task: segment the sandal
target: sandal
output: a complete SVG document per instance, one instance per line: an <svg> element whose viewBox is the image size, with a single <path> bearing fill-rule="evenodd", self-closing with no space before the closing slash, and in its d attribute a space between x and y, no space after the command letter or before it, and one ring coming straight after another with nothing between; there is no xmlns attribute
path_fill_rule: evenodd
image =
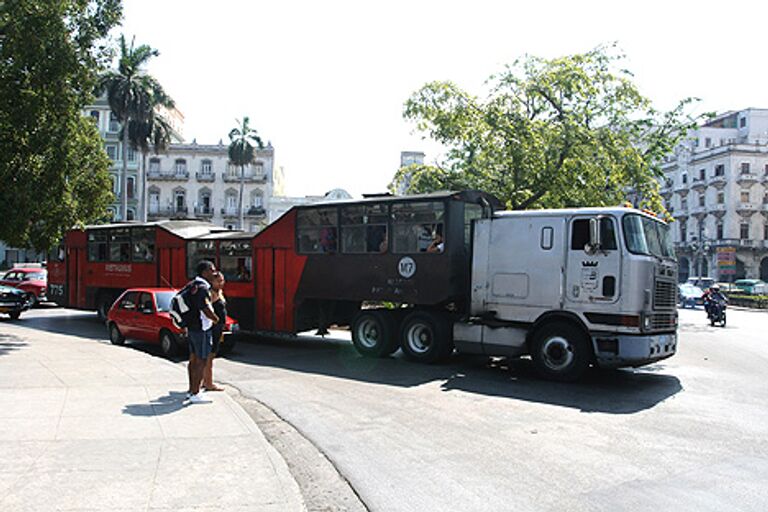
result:
<svg viewBox="0 0 768 512"><path fill-rule="evenodd" d="M205 391L215 392L218 391L225 391L225 389L217 386L215 385L211 386L213 387L204 387Z"/></svg>

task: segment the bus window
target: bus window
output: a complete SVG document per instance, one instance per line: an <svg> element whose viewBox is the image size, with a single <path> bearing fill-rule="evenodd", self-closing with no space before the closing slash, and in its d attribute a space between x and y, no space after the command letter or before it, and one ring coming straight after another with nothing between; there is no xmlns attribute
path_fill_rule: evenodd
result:
<svg viewBox="0 0 768 512"><path fill-rule="evenodd" d="M88 260L94 262L107 261L108 257L108 230L95 230L88 233L88 241L87 245L88 249Z"/></svg>
<svg viewBox="0 0 768 512"><path fill-rule="evenodd" d="M211 240L204 240L200 241L190 241L187 245L187 277L191 279L195 277L196 273L195 273L197 264L203 259L216 263L216 252L215 241Z"/></svg>
<svg viewBox="0 0 768 512"><path fill-rule="evenodd" d="M109 261L114 262L125 262L130 261L131 248L130 230L126 228L118 228L109 231Z"/></svg>
<svg viewBox="0 0 768 512"><path fill-rule="evenodd" d="M132 233L132 260L136 262L151 262L154 260L155 244L155 228L133 228Z"/></svg>
<svg viewBox="0 0 768 512"><path fill-rule="evenodd" d="M477 204L466 203L464 206L464 239L465 247L469 249L471 242L471 226L473 221L484 217L483 207Z"/></svg>
<svg viewBox="0 0 768 512"><path fill-rule="evenodd" d="M48 262L63 262L65 259L65 247L63 244L59 244L50 249L48 256Z"/></svg>
<svg viewBox="0 0 768 512"><path fill-rule="evenodd" d="M386 252L388 239L387 227L388 217L387 206L383 204L376 204L372 205L358 205L341 208L341 223L342 252L347 253L381 253Z"/></svg>
<svg viewBox="0 0 768 512"><path fill-rule="evenodd" d="M404 203L392 205L393 233L392 253L411 253L426 252L438 237L444 237L444 204L440 202L427 202L425 203Z"/></svg>
<svg viewBox="0 0 768 512"><path fill-rule="evenodd" d="M337 212L336 208L313 208L300 210L297 215L297 235L298 251L301 253L336 253L338 247Z"/></svg>
<svg viewBox="0 0 768 512"><path fill-rule="evenodd" d="M251 243L245 239L241 241L221 241L219 244L219 269L223 274L226 280L234 282L251 280L252 270Z"/></svg>

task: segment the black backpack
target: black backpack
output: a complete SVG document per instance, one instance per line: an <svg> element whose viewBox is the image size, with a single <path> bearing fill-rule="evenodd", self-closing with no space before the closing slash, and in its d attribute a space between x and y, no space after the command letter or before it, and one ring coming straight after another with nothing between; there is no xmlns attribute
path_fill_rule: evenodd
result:
<svg viewBox="0 0 768 512"><path fill-rule="evenodd" d="M195 311L192 304L192 289L197 286L193 280L186 285L172 298L170 310L169 314L175 326L181 329L188 327L191 321Z"/></svg>

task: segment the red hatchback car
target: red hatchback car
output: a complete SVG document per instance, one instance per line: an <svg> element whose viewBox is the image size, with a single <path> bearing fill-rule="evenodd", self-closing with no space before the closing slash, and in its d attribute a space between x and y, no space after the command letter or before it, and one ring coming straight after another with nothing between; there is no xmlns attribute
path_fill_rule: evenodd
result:
<svg viewBox="0 0 768 512"><path fill-rule="evenodd" d="M0 279L0 285L12 286L28 293L32 301L32 306L39 302L46 301L47 277L47 270L40 267L18 267L8 271Z"/></svg>
<svg viewBox="0 0 768 512"><path fill-rule="evenodd" d="M171 300L178 291L170 288L133 288L127 290L114 302L107 315L107 322L111 343L121 346L127 338L159 344L162 352L165 356L170 357L187 351L187 342L182 330L175 326L170 316ZM225 334L229 335L239 330L239 326L233 318L227 317L225 327ZM225 336L219 351L225 353L232 349L234 342L231 336Z"/></svg>

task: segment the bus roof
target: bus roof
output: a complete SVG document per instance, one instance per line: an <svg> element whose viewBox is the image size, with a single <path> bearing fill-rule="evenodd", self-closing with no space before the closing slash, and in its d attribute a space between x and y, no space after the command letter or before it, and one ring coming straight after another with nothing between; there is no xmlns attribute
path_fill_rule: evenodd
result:
<svg viewBox="0 0 768 512"><path fill-rule="evenodd" d="M644 211L633 208L616 206L612 207L589 207L575 208L553 209L529 210L519 210L495 212L495 217L534 216L563 216L586 215L609 215L607 214L622 215L628 213L636 214L665 223L667 223L662 219L654 216Z"/></svg>
<svg viewBox="0 0 768 512"><path fill-rule="evenodd" d="M452 199L472 203L479 203L484 200L495 210L501 209L503 206L500 200L491 194L475 190L464 190L462 191L441 191L425 194L403 195L373 195L359 199L339 200L316 203L309 205L299 205L293 208L298 209L325 208L340 206L373 203L386 203L415 202L429 200L437 200Z"/></svg>
<svg viewBox="0 0 768 512"><path fill-rule="evenodd" d="M147 223L131 222L97 225L86 226L86 230L94 230L124 228L137 228L154 227L161 228L181 238L186 239L198 238L209 235L215 234L220 237L222 233L236 233L241 235L240 238L250 238L250 234L240 231L233 231L223 227L214 225L209 222L194 220L175 220L165 219Z"/></svg>

